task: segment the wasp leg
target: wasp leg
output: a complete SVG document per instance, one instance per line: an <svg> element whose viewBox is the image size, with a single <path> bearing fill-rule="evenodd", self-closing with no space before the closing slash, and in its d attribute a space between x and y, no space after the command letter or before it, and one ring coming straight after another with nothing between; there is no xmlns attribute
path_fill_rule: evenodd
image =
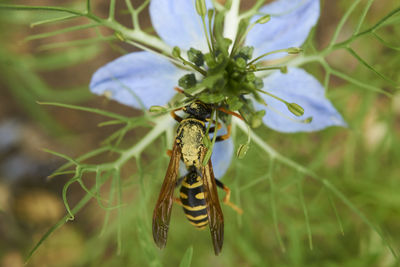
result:
<svg viewBox="0 0 400 267"><path fill-rule="evenodd" d="M170 112L171 116L178 122L181 122L183 119L175 113L177 111L183 109L181 108L177 109L176 109Z"/></svg>
<svg viewBox="0 0 400 267"><path fill-rule="evenodd" d="M175 203L181 206L183 206L183 204L180 198L175 197L174 200Z"/></svg>
<svg viewBox="0 0 400 267"><path fill-rule="evenodd" d="M174 87L174 90L178 92L179 93L180 93L184 94L184 90L177 87Z"/></svg>
<svg viewBox="0 0 400 267"><path fill-rule="evenodd" d="M229 206L239 214L242 214L243 212L243 210L231 202L230 201L231 190L220 181L217 179L215 179L216 183L217 186L223 189L226 193L226 194L223 200L224 204L228 205Z"/></svg>
<svg viewBox="0 0 400 267"><path fill-rule="evenodd" d="M213 133L215 130L215 126L211 127L210 126L209 133ZM220 123L216 124L217 126L217 130L221 129L222 127Z"/></svg>
<svg viewBox="0 0 400 267"><path fill-rule="evenodd" d="M230 137L231 133L231 125L228 125L227 128L227 133L223 135L219 136L216 137L216 142L222 141L228 139Z"/></svg>
<svg viewBox="0 0 400 267"><path fill-rule="evenodd" d="M238 113L227 110L225 108L221 107L219 107L218 110L230 115L234 116L242 120L244 120L242 116L239 114Z"/></svg>

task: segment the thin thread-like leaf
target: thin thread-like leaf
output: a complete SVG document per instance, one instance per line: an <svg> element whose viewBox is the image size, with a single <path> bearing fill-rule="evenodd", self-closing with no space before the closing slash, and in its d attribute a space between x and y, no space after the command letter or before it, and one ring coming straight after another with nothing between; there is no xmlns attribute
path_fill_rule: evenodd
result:
<svg viewBox="0 0 400 267"><path fill-rule="evenodd" d="M394 50L400 51L400 46L395 46L389 43L379 36L376 32L372 32L373 36L380 42L387 47L388 47Z"/></svg>
<svg viewBox="0 0 400 267"><path fill-rule="evenodd" d="M127 121L130 119L129 118L107 111L101 110L101 109L85 107L81 106L67 104L52 102L36 102L41 105L45 105L61 107L69 109L79 110L97 114L116 119L123 121Z"/></svg>
<svg viewBox="0 0 400 267"><path fill-rule="evenodd" d="M392 84L392 85L397 87L398 88L399 88L399 84L396 83L396 82L385 76L379 72L369 64L355 52L352 48L348 47L347 48L347 49L350 53L352 55L360 62L366 67L383 79L388 82Z"/></svg>
<svg viewBox="0 0 400 267"><path fill-rule="evenodd" d="M390 250L393 256L397 258L398 258L397 252L394 250L392 246L387 239L378 228L378 227L373 224L360 210L356 208L352 202L341 192L332 184L327 180L322 178L321 182L344 203L366 224L376 232L380 237L385 244Z"/></svg>
<svg viewBox="0 0 400 267"><path fill-rule="evenodd" d="M50 32L48 32L40 34L28 36L28 37L23 40L25 41L29 41L33 40L46 38L61 34L79 30L87 29L99 26L101 24L95 23L90 23L88 24L75 26L62 29Z"/></svg>
<svg viewBox="0 0 400 267"><path fill-rule="evenodd" d="M62 218L53 226L45 233L28 254L25 260L25 264L26 262L27 264L37 250L48 237L56 230L62 226L68 221L69 215L69 213ZM72 213L75 214L79 212L89 201L91 198L91 196L87 194L76 204L76 206L72 209Z"/></svg>
<svg viewBox="0 0 400 267"><path fill-rule="evenodd" d="M32 28L41 25L50 23L54 23L63 21L75 18L78 18L82 16L74 15L68 15L66 16L58 17L44 20L38 21L30 24L31 29Z"/></svg>
<svg viewBox="0 0 400 267"><path fill-rule="evenodd" d="M114 175L116 180L117 192L117 205L119 206L117 212L117 224L118 222L117 229L117 255L120 255L122 251L122 187L120 173L119 169L116 169Z"/></svg>
<svg viewBox="0 0 400 267"><path fill-rule="evenodd" d="M328 190L327 192L329 201L330 201L332 207L339 226L340 232L341 230L342 235L344 235L344 230L342 222L340 218L340 216L337 210L336 205L333 200L331 194L332 193Z"/></svg>
<svg viewBox="0 0 400 267"><path fill-rule="evenodd" d="M47 149L43 149L45 148L41 149L45 152L49 153L62 158L78 166L79 164L75 160L68 156L64 154L57 152Z"/></svg>
<svg viewBox="0 0 400 267"><path fill-rule="evenodd" d="M301 179L297 181L297 185L299 193L300 201L303 211L305 217L305 221L307 230L307 232L309 243L310 250L313 250L312 234L309 217L308 212L304 199L304 195L302 187L302 179Z"/></svg>
<svg viewBox="0 0 400 267"><path fill-rule="evenodd" d="M269 164L269 168L268 173L269 171L268 179L270 183L270 204L272 215L276 237L280 246L281 251L284 252L286 251L281 235L279 229L278 215L277 215L275 199L275 188L272 174L273 172L274 161L271 157Z"/></svg>
<svg viewBox="0 0 400 267"><path fill-rule="evenodd" d="M89 38L80 40L65 42L60 42L43 45L39 47L39 50L43 51L58 48L69 48L73 46L82 46L95 44L101 42L117 40L117 38L113 35L111 36L101 37Z"/></svg>
<svg viewBox="0 0 400 267"><path fill-rule="evenodd" d="M352 4L346 11L342 18L341 19L338 24L328 47L333 47L345 23L358 4L359 4L361 0L354 0Z"/></svg>
<svg viewBox="0 0 400 267"><path fill-rule="evenodd" d="M113 202L115 194L116 183L116 179L115 178L112 174L113 170L110 170L109 173L106 174L106 176L111 176L111 180L112 179L109 193L109 197L108 202L109 202L111 206L112 201ZM102 227L100 232L99 236L103 236L105 232L109 222L111 212L112 211L108 209L106 212Z"/></svg>
<svg viewBox="0 0 400 267"><path fill-rule="evenodd" d="M190 267L191 265L192 258L193 254L193 246L190 246L185 252L183 256L179 265L179 267Z"/></svg>
<svg viewBox="0 0 400 267"><path fill-rule="evenodd" d="M358 34L364 22L366 16L371 6L374 1L375 0L368 0L367 4L366 4L362 14L359 19L359 21L354 32L354 34Z"/></svg>
<svg viewBox="0 0 400 267"><path fill-rule="evenodd" d="M81 163L80 162L90 158L96 156L109 150L109 146L105 146L91 151L80 156L75 159L75 162ZM74 164L70 162L68 162L57 169L54 173L62 171L72 166Z"/></svg>
<svg viewBox="0 0 400 267"><path fill-rule="evenodd" d="M327 180L319 177L312 171L286 157L282 156L266 143L253 131L251 131L251 136L252 140L272 158L308 176L316 181L320 182L330 190L335 195L363 221L367 225L373 229L380 237L384 243L390 250L393 255L397 258L397 254L391 245L376 226L358 209L354 205L348 198L344 195L331 183ZM243 122L233 117L233 121L246 133L248 130L247 125Z"/></svg>

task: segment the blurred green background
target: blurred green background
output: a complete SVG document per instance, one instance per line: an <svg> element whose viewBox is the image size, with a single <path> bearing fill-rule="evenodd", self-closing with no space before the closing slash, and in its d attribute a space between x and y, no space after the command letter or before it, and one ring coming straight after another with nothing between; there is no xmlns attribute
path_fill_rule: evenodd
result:
<svg viewBox="0 0 400 267"><path fill-rule="evenodd" d="M165 146L166 140L162 138L143 153L140 162L131 161L121 170L123 207L106 212L93 199L76 215L75 220L64 225L52 233L41 245L27 265L34 266L178 266L184 256L193 253L192 266L210 265L215 266L397 266L398 262L380 236L353 211L319 182L277 162L271 162L264 152L253 144L245 160L235 160L223 181L233 189L232 201L244 209L242 217L224 206L225 226L225 242L221 256L214 256L208 231L198 231L189 224L180 208L174 207L167 248L160 252L154 245L151 234L151 216L168 161L168 156L160 155L159 146ZM111 38L98 37L113 35L108 29L83 29L39 39L28 37L87 23L85 18L30 27L31 23L54 17L54 13L0 10L0 266L22 266L29 252L46 232L66 214L61 195L63 186L70 176L46 177L66 161L41 150L45 148L76 157L94 149L108 136L117 130L117 126L97 127L105 118L94 114L76 110L38 105L37 101L59 102L103 109L130 117L141 116L140 112L101 97L91 95L88 86L92 73L99 67L126 52L134 51L133 47ZM398 90L340 49L326 58L330 64L350 76L388 92L391 96L370 92L334 76L330 78L328 96L349 124L349 129L331 128L315 133L281 134L263 127L255 131L269 144L283 155L305 166L336 186L379 230L398 254L400 250L400 97ZM399 83L400 55L400 16L396 15L390 24L379 30L379 35L394 47L388 48L369 35L358 40L351 47L377 70ZM353 1L321 1L321 18L314 33L315 45L319 50L327 45L341 17ZM364 27L370 26L400 5L398 0L374 1L367 15ZM368 1L361 2L340 33L339 41L349 37ZM68 201L72 207L86 194L81 187L75 184L68 190ZM140 127L127 133L122 144L127 147L147 132L147 128ZM123 25L130 25L130 18L122 1L117 1L117 18ZM92 8L99 17L106 17L108 13L108 1L93 1ZM10 4L57 5L62 3L50 0L30 1L2 1ZM323 83L325 71L316 63L305 65ZM80 8L85 5L84 1L62 1L63 6ZM111 161L114 155L105 153L91 162ZM95 177L89 175L84 178L87 186L95 185ZM107 183L102 189L105 199L113 186ZM234 144L245 143L246 136L238 134ZM141 18L144 25L150 26L146 10ZM121 251L117 249L117 233L121 236ZM250 6L254 1L244 1L243 9ZM142 1L132 1L136 7ZM122 221L117 220L117 213L121 215Z"/></svg>

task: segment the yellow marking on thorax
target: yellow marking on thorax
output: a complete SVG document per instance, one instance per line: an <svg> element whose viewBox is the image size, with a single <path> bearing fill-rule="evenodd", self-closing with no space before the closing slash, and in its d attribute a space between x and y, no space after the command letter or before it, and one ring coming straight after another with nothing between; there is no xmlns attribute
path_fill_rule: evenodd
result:
<svg viewBox="0 0 400 267"><path fill-rule="evenodd" d="M196 223L189 221L191 224L197 227L201 227L207 225L208 223L208 221L200 222L201 223Z"/></svg>
<svg viewBox="0 0 400 267"><path fill-rule="evenodd" d="M204 199L204 193L202 192L197 194L196 193L195 198L196 198L200 200Z"/></svg>
<svg viewBox="0 0 400 267"><path fill-rule="evenodd" d="M201 220L207 217L208 215L206 214L197 216L197 217L192 216L188 214L185 214L188 219L194 220L196 221Z"/></svg>
<svg viewBox="0 0 400 267"><path fill-rule="evenodd" d="M206 209L206 205L202 205L191 207L192 206L182 205L186 210L193 211L197 211L201 210Z"/></svg>
<svg viewBox="0 0 400 267"><path fill-rule="evenodd" d="M188 197L185 193L181 192L180 193L180 197L184 199L188 199Z"/></svg>

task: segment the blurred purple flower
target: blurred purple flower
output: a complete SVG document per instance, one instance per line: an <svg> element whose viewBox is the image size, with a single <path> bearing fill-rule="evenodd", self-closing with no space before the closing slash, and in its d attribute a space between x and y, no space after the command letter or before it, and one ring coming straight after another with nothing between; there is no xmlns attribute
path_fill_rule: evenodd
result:
<svg viewBox="0 0 400 267"><path fill-rule="evenodd" d="M95 72L90 83L90 88L93 93L100 95L107 93L111 98L123 104L137 108L166 104L176 93L173 89L177 84L178 79L187 72L177 67L165 58L149 52L134 52L121 57L105 65ZM345 121L326 97L324 88L315 78L302 69L291 67L286 75L277 71L263 79L265 90L289 102L298 104L304 108L304 115L299 118L290 113L284 104L266 95L261 95L274 112L269 112L264 116L263 121L268 127L281 132L307 132L316 131L331 126L346 126ZM261 14L271 14L271 20L265 24L256 24L249 33L245 41L245 46L254 46L254 57L270 51L292 47L299 47L303 44L312 28L318 20L320 7L319 0L278 0L264 6L259 10ZM151 20L154 27L159 36L170 46L178 46L182 49L187 50L191 47L207 52L207 46L200 17L197 14L192 1L184 0L152 0L149 7ZM233 152L233 142L229 140L225 142L216 143L212 157L216 176L221 177L226 171L229 166ZM303 119L313 117L312 123L299 123L298 119ZM265 59L274 59L285 55L280 54L274 54ZM261 15L255 15L251 21L257 20ZM257 109L265 109L260 104Z"/></svg>

